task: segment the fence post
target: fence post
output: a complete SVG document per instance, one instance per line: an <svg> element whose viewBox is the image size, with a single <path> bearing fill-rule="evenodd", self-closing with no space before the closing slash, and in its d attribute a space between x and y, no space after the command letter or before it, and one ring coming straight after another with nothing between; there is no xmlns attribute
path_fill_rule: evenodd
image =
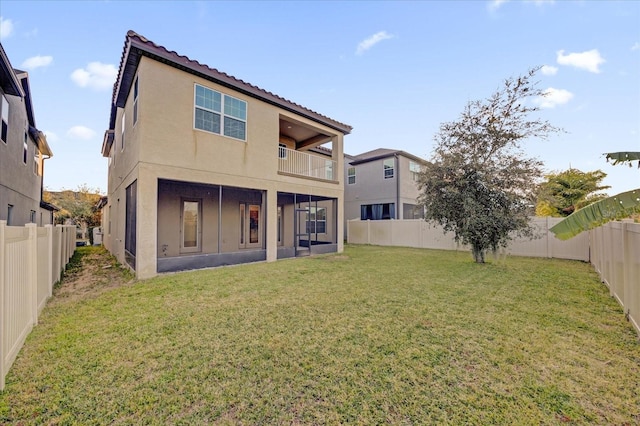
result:
<svg viewBox="0 0 640 426"><path fill-rule="evenodd" d="M29 271L28 270L29 293L31 301L31 316L33 325L38 324L38 313L37 308L38 304L37 291L37 269L38 265L37 240L37 227L35 223L29 223L24 226L28 228L28 245L29 259L27 263Z"/></svg>
<svg viewBox="0 0 640 426"><path fill-rule="evenodd" d="M47 271L48 297L52 297L53 279L53 228L51 224L47 224L45 227L47 234Z"/></svg>
<svg viewBox="0 0 640 426"><path fill-rule="evenodd" d="M5 384L5 374L6 376L5 366L6 348L4 343L5 339L4 337L6 325L5 316L6 309L5 308L5 265L5 233L6 221L0 219L0 391L4 390Z"/></svg>
<svg viewBox="0 0 640 426"><path fill-rule="evenodd" d="M632 290L631 291L632 282L630 270L632 263L630 241L630 233L627 222L623 221L622 224L622 243L623 257L622 261L623 275L623 293L624 295L622 299L623 305L623 311L627 316L630 312L629 304L633 306L633 301L631 300Z"/></svg>

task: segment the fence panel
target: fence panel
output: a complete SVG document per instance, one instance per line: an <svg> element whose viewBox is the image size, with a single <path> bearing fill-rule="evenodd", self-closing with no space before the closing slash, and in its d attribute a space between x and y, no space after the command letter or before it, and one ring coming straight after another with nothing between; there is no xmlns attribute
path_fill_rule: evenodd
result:
<svg viewBox="0 0 640 426"><path fill-rule="evenodd" d="M2 287L1 291L3 295L2 299L2 354L3 373L0 379L0 388L4 388L4 377L9 369L33 326L33 313L32 309L33 291L30 281L33 275L31 269L29 231L28 227L6 227L3 222L0 226L4 227L3 272Z"/></svg>
<svg viewBox="0 0 640 426"><path fill-rule="evenodd" d="M50 295L51 278L50 269L49 271L50 265L49 232L47 228L38 228L37 231L37 310L38 315L44 307Z"/></svg>
<svg viewBox="0 0 640 426"><path fill-rule="evenodd" d="M632 223L626 223L625 256L625 280L626 284L625 293L625 303L624 307L627 316L640 335L640 224Z"/></svg>
<svg viewBox="0 0 640 426"><path fill-rule="evenodd" d="M6 221L0 221L0 390L4 389L6 375L30 332L38 320L38 315L51 295L53 284L59 280L61 272L68 262L75 249L75 226L66 226L37 228L35 224L28 224L23 227L6 227Z"/></svg>

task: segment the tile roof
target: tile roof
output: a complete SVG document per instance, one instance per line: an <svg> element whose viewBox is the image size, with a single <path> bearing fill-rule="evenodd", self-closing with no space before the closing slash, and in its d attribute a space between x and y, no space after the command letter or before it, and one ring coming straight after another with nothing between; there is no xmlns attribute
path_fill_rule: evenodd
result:
<svg viewBox="0 0 640 426"><path fill-rule="evenodd" d="M263 101L297 114L346 134L351 133L352 127L346 124L339 122L258 87L179 54L153 42L141 35L131 30L127 32L117 80L114 86L112 104L112 115L109 129L113 129L115 125L115 108L123 106L134 78L137 66L141 56L146 56L182 70L196 75Z"/></svg>

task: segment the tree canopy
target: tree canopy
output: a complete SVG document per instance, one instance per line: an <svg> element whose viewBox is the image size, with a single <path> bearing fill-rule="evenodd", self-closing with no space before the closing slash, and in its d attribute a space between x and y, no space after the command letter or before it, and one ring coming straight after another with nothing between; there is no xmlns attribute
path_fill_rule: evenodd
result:
<svg viewBox="0 0 640 426"><path fill-rule="evenodd" d="M442 225L445 231L454 233L456 241L470 245L476 262L484 262L487 249L494 251L508 243L513 236L534 236L529 218L535 201L536 183L542 175L542 163L536 159L527 157L521 147L521 143L530 138L547 138L549 134L562 131L545 120L530 118L530 114L539 110L531 101L545 95L533 79L539 68L534 68L521 76L504 80L503 86L487 99L472 101L468 103L457 121L443 123L434 138L436 143L431 161L421 172L418 183L420 191L418 202L426 207L425 219Z"/></svg>
<svg viewBox="0 0 640 426"><path fill-rule="evenodd" d="M64 190L57 192L43 191L43 200L53 204L60 208L60 211L56 213L55 218L56 223L64 223L68 218L76 224L86 223L88 227L100 225L101 216L99 211L96 211L95 206L102 195L98 189L89 188L86 184L82 184L75 190Z"/></svg>
<svg viewBox="0 0 640 426"><path fill-rule="evenodd" d="M576 210L601 199L606 198L607 195L599 192L611 187L601 185L601 181L607 176L603 171L599 170L587 172L583 172L577 169L571 168L564 171L555 173L551 173L545 176L545 181L539 185L538 197L536 207L536 216L542 216L565 217L572 213Z"/></svg>

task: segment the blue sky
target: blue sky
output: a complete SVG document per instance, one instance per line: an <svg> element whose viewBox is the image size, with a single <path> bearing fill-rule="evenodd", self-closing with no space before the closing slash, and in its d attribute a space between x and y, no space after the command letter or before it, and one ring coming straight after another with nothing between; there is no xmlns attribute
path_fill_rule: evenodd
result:
<svg viewBox="0 0 640 426"><path fill-rule="evenodd" d="M106 193L107 160L100 156L101 141L108 124L112 89L122 52L126 32L130 29L165 47L354 127L345 140L345 153L356 154L381 147L403 150L427 159L431 156L434 136L442 122L456 120L469 100L488 98L506 78L523 74L531 67L545 66L538 74L539 87L550 92L537 116L567 130L546 140L530 140L523 145L527 153L543 160L547 171L560 171L572 167L587 171L600 169L609 174L604 183L612 186L611 194L640 187L640 171L605 163L603 152L640 149L640 1L541 1L285 2L127 2L119 1L77 2L0 0L0 39L14 68L29 71L37 127L46 133L55 157L45 162L45 187L50 190L74 189L82 183Z"/></svg>

